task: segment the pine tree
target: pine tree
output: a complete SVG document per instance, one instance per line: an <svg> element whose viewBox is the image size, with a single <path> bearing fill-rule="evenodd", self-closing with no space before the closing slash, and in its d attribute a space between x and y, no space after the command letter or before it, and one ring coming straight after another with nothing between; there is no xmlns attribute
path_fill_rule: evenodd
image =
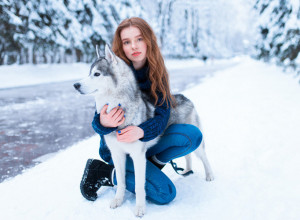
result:
<svg viewBox="0 0 300 220"><path fill-rule="evenodd" d="M300 75L300 58L299 54L300 50L300 8L299 1L287 0L258 0L255 5L255 8L259 11L260 17L259 23L258 27L261 35L256 46L259 52L257 55L259 59L263 59L267 61L274 61L278 64L287 67L291 67L297 70Z"/></svg>

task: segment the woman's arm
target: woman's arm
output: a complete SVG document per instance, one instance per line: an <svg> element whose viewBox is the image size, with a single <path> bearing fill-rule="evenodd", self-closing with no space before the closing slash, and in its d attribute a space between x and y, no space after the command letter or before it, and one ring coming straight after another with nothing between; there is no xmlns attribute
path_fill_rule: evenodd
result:
<svg viewBox="0 0 300 220"><path fill-rule="evenodd" d="M168 106L166 101L162 106L156 106L155 113L154 117L144 122L138 126L129 126L123 129L118 131L117 136L118 141L130 143L139 140L145 142L149 141L155 138L163 132L167 125L170 115L170 103ZM158 102L159 104L162 98L160 97L159 97Z"/></svg>
<svg viewBox="0 0 300 220"><path fill-rule="evenodd" d="M166 101L160 106L157 105L155 109L155 113L154 117L144 122L137 127L140 127L144 132L144 137L140 139L141 141L146 142L151 140L155 138L162 133L165 129L167 125L170 115L170 103ZM158 103L160 103L162 99L162 95L160 93L157 104Z"/></svg>
<svg viewBox="0 0 300 220"><path fill-rule="evenodd" d="M122 124L125 121L124 112L120 106L113 108L108 114L106 111L108 107L108 105L105 105L102 109L99 115L96 111L95 114L92 124L92 126L96 133L100 134L101 135L105 135L110 133L116 130L118 126ZM101 118L100 116L101 113Z"/></svg>

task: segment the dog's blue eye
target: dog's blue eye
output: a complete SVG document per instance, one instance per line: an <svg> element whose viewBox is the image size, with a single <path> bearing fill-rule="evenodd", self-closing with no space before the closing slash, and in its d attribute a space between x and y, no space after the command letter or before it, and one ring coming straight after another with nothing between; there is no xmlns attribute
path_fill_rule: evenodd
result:
<svg viewBox="0 0 300 220"><path fill-rule="evenodd" d="M100 73L96 72L95 74L94 72L94 76L100 76Z"/></svg>

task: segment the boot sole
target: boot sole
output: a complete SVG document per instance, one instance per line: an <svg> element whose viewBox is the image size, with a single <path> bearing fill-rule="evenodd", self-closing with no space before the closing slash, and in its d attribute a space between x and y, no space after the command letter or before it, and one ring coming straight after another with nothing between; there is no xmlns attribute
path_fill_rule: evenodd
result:
<svg viewBox="0 0 300 220"><path fill-rule="evenodd" d="M89 170L91 164L93 160L94 159L88 159L86 164L84 172L80 185L81 194L82 194L84 198L90 201L94 201L97 199L97 195L96 197L91 197L85 194L84 188L84 184L86 180Z"/></svg>

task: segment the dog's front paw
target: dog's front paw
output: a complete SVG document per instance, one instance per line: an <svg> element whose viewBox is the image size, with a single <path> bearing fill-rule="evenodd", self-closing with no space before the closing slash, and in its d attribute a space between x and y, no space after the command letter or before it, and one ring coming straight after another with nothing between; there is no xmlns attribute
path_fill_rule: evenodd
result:
<svg viewBox="0 0 300 220"><path fill-rule="evenodd" d="M213 174L209 174L207 175L206 176L206 181L213 181L214 179L214 178Z"/></svg>
<svg viewBox="0 0 300 220"><path fill-rule="evenodd" d="M146 207L145 209L145 205L138 206L138 204L135 209L135 215L138 217L143 217L145 213Z"/></svg>
<svg viewBox="0 0 300 220"><path fill-rule="evenodd" d="M115 198L111 201L110 206L110 208L114 209L122 205L123 199L121 198Z"/></svg>

